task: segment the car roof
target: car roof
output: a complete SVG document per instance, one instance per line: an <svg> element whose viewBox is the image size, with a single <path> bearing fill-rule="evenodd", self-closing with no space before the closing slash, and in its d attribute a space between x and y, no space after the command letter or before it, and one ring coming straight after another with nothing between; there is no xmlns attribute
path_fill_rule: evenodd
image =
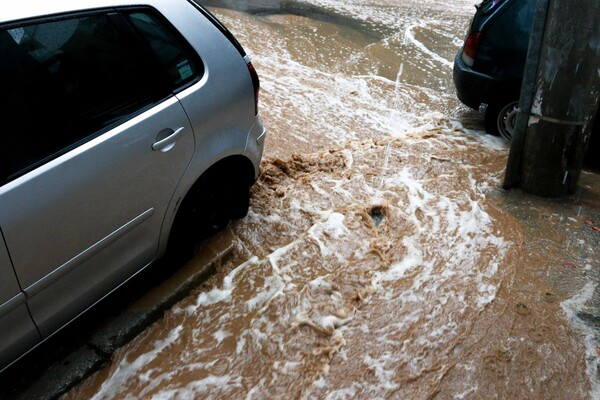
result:
<svg viewBox="0 0 600 400"><path fill-rule="evenodd" d="M148 5L156 2L151 0L136 1L132 0L55 0L48 1L30 0L19 0L15 2L0 2L0 23L1 23L62 13L109 7L133 5Z"/></svg>

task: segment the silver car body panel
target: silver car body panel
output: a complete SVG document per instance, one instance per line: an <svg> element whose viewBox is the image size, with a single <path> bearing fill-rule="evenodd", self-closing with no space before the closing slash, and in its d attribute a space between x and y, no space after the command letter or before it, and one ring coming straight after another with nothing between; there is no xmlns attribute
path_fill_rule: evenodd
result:
<svg viewBox="0 0 600 400"><path fill-rule="evenodd" d="M196 148L191 164L175 194L165 219L161 237L168 236L179 205L200 174L220 160L232 155L243 155L253 163L255 179L259 174L259 165L263 154L266 131L259 117L254 114L254 91L245 60L222 33L190 4L185 1L185 7L169 7L173 3L161 0L149 2L171 21L202 58L205 69L206 91L211 94L206 97L199 95L197 83L177 94L195 128ZM166 249L167 241L161 239L161 254ZM257 138L262 135L264 139L257 143ZM248 142L257 144L248 146ZM199 36L198 31L204 32Z"/></svg>
<svg viewBox="0 0 600 400"><path fill-rule="evenodd" d="M0 221L18 280L27 297L31 313L42 335L46 336L67 322L117 284L156 257L160 230L168 203L192 156L194 140L187 116L175 96L167 100L129 121L0 188ZM175 130L181 127L188 130L168 153L153 151L152 146L163 129Z"/></svg>
<svg viewBox="0 0 600 400"><path fill-rule="evenodd" d="M2 326L0 330L0 366L8 363L18 356L22 349L31 347L38 343L41 339L35 326L27 310L25 295L21 291L13 271L9 256L4 243L2 234L0 231L0 319Z"/></svg>
<svg viewBox="0 0 600 400"><path fill-rule="evenodd" d="M266 132L260 119L255 113L253 84L245 61L230 41L191 4L184 0L147 0L142 3L98 0L44 2L28 1L0 5L0 23L66 13L125 6L151 6L172 23L197 52L204 63L205 73L198 82L120 125L0 187L0 224L6 244L0 240L0 317L0 324L12 328L0 335L0 371L12 359L54 333L164 253L177 208L193 184L211 165L224 158L241 155L250 160L257 178ZM167 144L160 141L175 133L177 137ZM152 149L159 141L161 148Z"/></svg>

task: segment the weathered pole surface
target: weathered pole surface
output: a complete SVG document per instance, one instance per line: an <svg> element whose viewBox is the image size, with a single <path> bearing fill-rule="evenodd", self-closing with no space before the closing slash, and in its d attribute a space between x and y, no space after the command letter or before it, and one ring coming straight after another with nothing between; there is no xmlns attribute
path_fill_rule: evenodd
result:
<svg viewBox="0 0 600 400"><path fill-rule="evenodd" d="M508 190L519 185L521 174L521 160L523 151L524 143L535 86L543 38L545 29L549 0L537 0L534 16L528 51L519 101L519 112L517 116L510 150L507 165L504 184L504 188Z"/></svg>
<svg viewBox="0 0 600 400"><path fill-rule="evenodd" d="M519 185L526 191L543 196L558 196L574 192L580 175L593 120L600 100L600 0L538 0L519 107L522 111L517 118L514 137L509 156L504 187L509 188Z"/></svg>

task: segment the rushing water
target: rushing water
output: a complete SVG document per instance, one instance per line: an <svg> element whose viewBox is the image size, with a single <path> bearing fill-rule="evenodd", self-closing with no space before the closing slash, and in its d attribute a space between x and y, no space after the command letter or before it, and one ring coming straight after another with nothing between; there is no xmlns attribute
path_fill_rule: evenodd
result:
<svg viewBox="0 0 600 400"><path fill-rule="evenodd" d="M403 135L409 131L428 126L438 118L465 112L453 92L452 75L452 60L461 43L474 9L469 1L453 2L438 2L390 1L382 0L364 5L362 1L319 1L310 3L263 1L229 2L252 13L246 13L220 8L213 9L224 23L231 28L251 55L259 70L262 84L261 107L264 120L273 135L267 146L267 154L281 156L296 152L309 152L354 140Z"/></svg>
<svg viewBox="0 0 600 400"><path fill-rule="evenodd" d="M318 398L328 399L531 398L583 399L600 395L596 377L598 361L594 324L598 324L596 288L600 234L592 229L600 215L600 196L597 175L585 174L579 196L561 201L544 201L516 191L507 194L499 189L507 154L505 142L463 127L480 128L477 116L460 105L453 95L450 67L472 13L472 1L314 0L310 2L231 1L212 9L249 51L262 79L261 111L270 133L262 175L253 189L250 214L234 224L221 240L231 240L235 249L211 278L134 341L116 353L111 364L66 395L65 399Z"/></svg>

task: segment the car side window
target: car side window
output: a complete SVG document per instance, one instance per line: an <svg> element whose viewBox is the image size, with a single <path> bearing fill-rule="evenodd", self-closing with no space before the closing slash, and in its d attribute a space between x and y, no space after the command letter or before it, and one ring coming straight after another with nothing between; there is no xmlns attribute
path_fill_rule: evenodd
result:
<svg viewBox="0 0 600 400"><path fill-rule="evenodd" d="M126 13L129 20L132 25L137 31L141 39L146 42L151 51L156 57L163 68L167 73L169 78L169 82L175 90L193 81L203 73L203 66L194 50L190 48L189 44L165 21L154 12L150 10L137 10Z"/></svg>
<svg viewBox="0 0 600 400"><path fill-rule="evenodd" d="M142 52L139 40L132 33L119 13L98 13L91 15L81 16L0 29L0 142L0 185L89 139L107 128L128 118L148 106L170 95L171 90L159 63L149 58L147 53ZM186 67L182 65L181 70L185 76Z"/></svg>

